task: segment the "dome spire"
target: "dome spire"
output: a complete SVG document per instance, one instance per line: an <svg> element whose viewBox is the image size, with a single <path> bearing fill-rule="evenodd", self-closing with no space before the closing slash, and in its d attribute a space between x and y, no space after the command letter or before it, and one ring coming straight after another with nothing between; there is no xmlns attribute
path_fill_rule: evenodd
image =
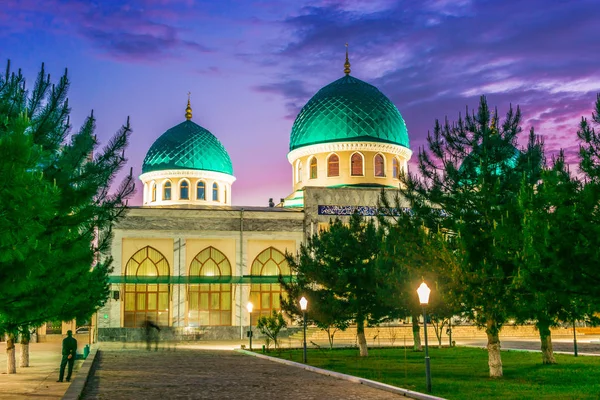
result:
<svg viewBox="0 0 600 400"><path fill-rule="evenodd" d="M191 120L192 118L192 110L191 106L190 101L191 92L188 92L188 99L185 116L186 120Z"/></svg>
<svg viewBox="0 0 600 400"><path fill-rule="evenodd" d="M345 44L346 50L346 57L344 65L344 73L347 75L349 75L351 71L350 66L350 64L348 56L348 43Z"/></svg>

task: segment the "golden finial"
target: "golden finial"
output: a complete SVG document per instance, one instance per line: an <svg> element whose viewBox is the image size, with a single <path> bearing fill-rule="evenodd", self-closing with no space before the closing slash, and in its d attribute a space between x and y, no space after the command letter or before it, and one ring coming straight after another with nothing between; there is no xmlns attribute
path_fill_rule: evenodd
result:
<svg viewBox="0 0 600 400"><path fill-rule="evenodd" d="M185 116L186 120L191 120L192 118L192 110L190 102L190 98L191 92L188 92L188 99Z"/></svg>
<svg viewBox="0 0 600 400"><path fill-rule="evenodd" d="M346 48L346 57L344 65L344 73L347 75L349 75L351 71L350 66L350 64L348 56L348 43L345 44Z"/></svg>

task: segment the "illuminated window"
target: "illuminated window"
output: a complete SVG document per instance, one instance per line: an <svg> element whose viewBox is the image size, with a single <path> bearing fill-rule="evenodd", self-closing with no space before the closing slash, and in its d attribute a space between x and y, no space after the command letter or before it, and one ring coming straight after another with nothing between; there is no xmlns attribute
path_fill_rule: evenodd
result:
<svg viewBox="0 0 600 400"><path fill-rule="evenodd" d="M218 185L217 183L213 183L213 190L212 188L213 193L212 197L213 201L219 201L219 190Z"/></svg>
<svg viewBox="0 0 600 400"><path fill-rule="evenodd" d="M188 325L193 327L211 325L231 325L231 311L232 307L231 294L232 292L230 283L188 284ZM208 247L196 255L190 265L189 274L190 277L224 277L231 276L231 264L225 255L214 247Z"/></svg>
<svg viewBox="0 0 600 400"><path fill-rule="evenodd" d="M378 177L385 177L385 162L384 158L381 154L377 154L374 159L374 166L375 176Z"/></svg>
<svg viewBox="0 0 600 400"><path fill-rule="evenodd" d="M154 202L156 201L157 187L156 183L153 182L152 184L151 191L151 201Z"/></svg>
<svg viewBox="0 0 600 400"><path fill-rule="evenodd" d="M140 327L147 318L161 326L168 326L170 321L169 316L169 297L170 288L168 284L154 283L126 283L124 286L124 293L123 297L124 305L124 327ZM125 276L133 278L155 278L170 275L170 270L168 262L162 253L150 246L146 246L134 254L128 261L125 268Z"/></svg>
<svg viewBox="0 0 600 400"><path fill-rule="evenodd" d="M354 153L351 157L351 175L354 176L362 176L364 175L363 168L363 158L361 154L359 153Z"/></svg>
<svg viewBox="0 0 600 400"><path fill-rule="evenodd" d="M339 176L339 157L335 154L333 154L329 156L327 163L328 163L327 176L330 177L335 177Z"/></svg>
<svg viewBox="0 0 600 400"><path fill-rule="evenodd" d="M228 199L227 201L228 197L227 199L227 188L225 185L224 190L224 201L222 202L227 203Z"/></svg>
<svg viewBox="0 0 600 400"><path fill-rule="evenodd" d="M399 178L399 163L398 159L394 157L393 160L393 175L392 175L395 179Z"/></svg>
<svg viewBox="0 0 600 400"><path fill-rule="evenodd" d="M317 161L316 157L313 157L310 161L310 179L316 179L318 175L317 174Z"/></svg>
<svg viewBox="0 0 600 400"><path fill-rule="evenodd" d="M171 183L172 182L168 181L164 184L163 193L163 200L171 200Z"/></svg>
<svg viewBox="0 0 600 400"><path fill-rule="evenodd" d="M299 161L297 163L297 183L303 182L302 181L302 163L303 162Z"/></svg>
<svg viewBox="0 0 600 400"><path fill-rule="evenodd" d="M201 181L200 180L197 184L197 200L205 200L205 182Z"/></svg>
<svg viewBox="0 0 600 400"><path fill-rule="evenodd" d="M180 199L183 200L189 200L189 183L186 181L182 181L180 185Z"/></svg>
<svg viewBox="0 0 600 400"><path fill-rule="evenodd" d="M250 301L254 304L253 321L257 320L261 316L270 316L273 310L277 311L281 311L280 298L288 296L279 283L253 283L251 286ZM252 263L251 272L251 276L265 276L276 277L280 275L287 276L291 275L291 271L283 253L272 247L270 247L259 254Z"/></svg>

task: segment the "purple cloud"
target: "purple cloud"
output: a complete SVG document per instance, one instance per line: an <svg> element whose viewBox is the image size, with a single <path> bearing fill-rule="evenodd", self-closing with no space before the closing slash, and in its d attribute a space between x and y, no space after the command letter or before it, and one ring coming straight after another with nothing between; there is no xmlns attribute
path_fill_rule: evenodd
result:
<svg viewBox="0 0 600 400"><path fill-rule="evenodd" d="M575 145L578 118L590 112L595 92L600 91L600 54L599 29L600 10L593 1L567 2L549 2L538 0L526 0L518 3L461 1L427 1L418 6L409 2L379 2L369 9L360 7L361 3L354 1L322 1L302 9L281 21L283 29L292 38L285 48L268 55L289 72L279 75L285 78L271 83L266 87L277 88L285 98L290 114L294 115L318 88L306 93L309 81L321 80L323 86L341 75L343 43L349 42L353 74L377 86L397 105L407 121L413 149L423 145L426 134L436 118L456 119L466 106L476 107L479 95L486 94L491 105L498 105L503 111L511 103L520 105L524 114L524 132L534 125L537 132L545 136L548 150L552 152ZM297 81L292 86L286 79L291 75L306 82ZM340 72L331 74L333 68ZM299 64L298 59L308 60Z"/></svg>

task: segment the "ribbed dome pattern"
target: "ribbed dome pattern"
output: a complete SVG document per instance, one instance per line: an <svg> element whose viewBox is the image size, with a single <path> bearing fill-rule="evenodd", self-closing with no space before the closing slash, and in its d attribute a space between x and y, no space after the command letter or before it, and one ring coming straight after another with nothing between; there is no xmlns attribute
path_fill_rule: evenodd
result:
<svg viewBox="0 0 600 400"><path fill-rule="evenodd" d="M223 145L211 132L191 121L188 120L168 130L155 141L149 150L143 162L142 173L154 171L174 169L207 170L233 175L233 170L231 160Z"/></svg>
<svg viewBox="0 0 600 400"><path fill-rule="evenodd" d="M409 148L409 139L405 122L395 105L382 93L375 87L350 75L346 75L319 90L302 109L295 121L292 130L290 141L290 151L301 147L320 143L352 141L372 141L397 144Z"/></svg>

